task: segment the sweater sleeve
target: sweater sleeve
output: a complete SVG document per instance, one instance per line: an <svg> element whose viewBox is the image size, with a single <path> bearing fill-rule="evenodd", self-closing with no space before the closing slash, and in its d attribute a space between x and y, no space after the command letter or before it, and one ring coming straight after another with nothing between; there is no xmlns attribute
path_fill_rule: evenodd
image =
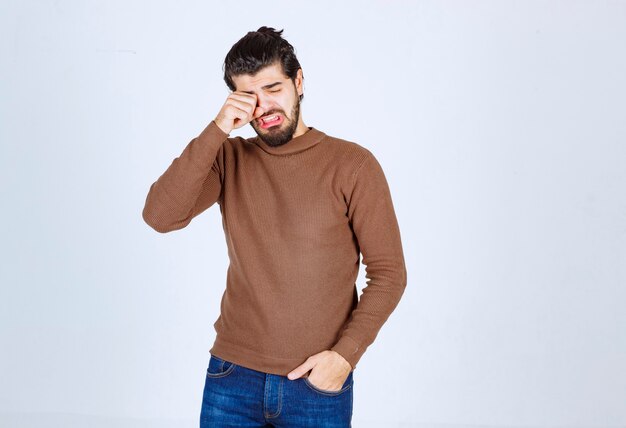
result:
<svg viewBox="0 0 626 428"><path fill-rule="evenodd" d="M189 142L179 157L175 158L166 170L151 186L147 195L142 214L144 221L155 230L161 233L168 232L186 227L192 219L214 204L220 198L222 186L222 175L218 160L228 135L212 120L200 134Z"/></svg>
<svg viewBox="0 0 626 428"><path fill-rule="evenodd" d="M367 156L354 175L354 183L348 203L348 215L361 252L366 269L367 284L362 293L359 300L337 342L331 349L342 355L354 369L368 346L372 344L382 326L396 307L406 287L407 275L399 228L396 217L388 184L381 166L372 153L368 152Z"/></svg>

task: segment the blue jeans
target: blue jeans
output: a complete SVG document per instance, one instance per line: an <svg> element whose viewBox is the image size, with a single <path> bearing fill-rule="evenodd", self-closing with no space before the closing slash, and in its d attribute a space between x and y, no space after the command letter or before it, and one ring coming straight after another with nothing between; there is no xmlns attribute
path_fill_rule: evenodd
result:
<svg viewBox="0 0 626 428"><path fill-rule="evenodd" d="M340 391L328 391L317 388L307 378L301 377L292 381L285 376L262 372L241 366L211 355L206 376L200 418L200 428L251 427L282 427L289 428L310 427L321 428L325 427L350 428L353 408L353 371L351 371Z"/></svg>

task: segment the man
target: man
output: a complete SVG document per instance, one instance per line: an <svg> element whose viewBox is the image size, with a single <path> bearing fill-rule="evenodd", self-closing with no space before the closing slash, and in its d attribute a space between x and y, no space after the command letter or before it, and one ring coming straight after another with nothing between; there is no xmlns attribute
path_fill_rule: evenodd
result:
<svg viewBox="0 0 626 428"><path fill-rule="evenodd" d="M192 219L218 202L230 260L219 319L213 324L217 333L208 366L200 418L200 427L243 426L319 427L332 426L351 427L353 400L353 373L355 366L399 302L406 286L407 276L399 229L388 186L381 166L371 152L356 143L336 138L305 124L299 108L303 95L303 73L292 46L274 28L262 27L239 40L226 55L224 78L231 92L215 119L192 141L150 188L142 216L153 229L163 233L186 227ZM360 253L366 266L367 284L359 300L355 282L358 274ZM231 132L249 123L258 135L252 138L228 137Z"/></svg>

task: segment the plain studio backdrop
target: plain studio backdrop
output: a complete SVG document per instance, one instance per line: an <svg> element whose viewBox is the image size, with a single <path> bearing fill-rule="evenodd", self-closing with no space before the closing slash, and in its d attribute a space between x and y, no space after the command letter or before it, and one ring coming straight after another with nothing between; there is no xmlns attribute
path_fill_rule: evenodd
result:
<svg viewBox="0 0 626 428"><path fill-rule="evenodd" d="M163 235L144 224L141 215L148 188L217 113L228 95L221 68L227 51L243 35L264 25L285 30L283 35L295 48L305 75L304 121L328 134L353 141L373 151L386 173L400 226L408 271L408 286L401 301L355 370L353 427L626 427L626 2L622 1L319 1L308 4L289 2L17 1L0 2L0 174L3 228L0 279L0 427L192 428L198 424L205 375L228 264L219 208L215 204L182 230ZM249 124L231 135L255 136ZM364 266L360 268L358 289L365 287Z"/></svg>

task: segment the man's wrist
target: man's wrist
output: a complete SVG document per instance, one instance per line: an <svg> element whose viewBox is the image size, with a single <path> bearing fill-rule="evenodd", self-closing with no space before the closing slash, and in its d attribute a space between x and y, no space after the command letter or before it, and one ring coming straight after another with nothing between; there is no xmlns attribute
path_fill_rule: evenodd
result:
<svg viewBox="0 0 626 428"><path fill-rule="evenodd" d="M351 365L352 369L355 369L357 363L365 351L365 348L361 347L360 344L350 337L345 335L338 340L338 342L330 349L340 354Z"/></svg>
<svg viewBox="0 0 626 428"><path fill-rule="evenodd" d="M231 134L229 133L233 130L227 126L223 123L217 119L214 119L215 124L226 134Z"/></svg>

